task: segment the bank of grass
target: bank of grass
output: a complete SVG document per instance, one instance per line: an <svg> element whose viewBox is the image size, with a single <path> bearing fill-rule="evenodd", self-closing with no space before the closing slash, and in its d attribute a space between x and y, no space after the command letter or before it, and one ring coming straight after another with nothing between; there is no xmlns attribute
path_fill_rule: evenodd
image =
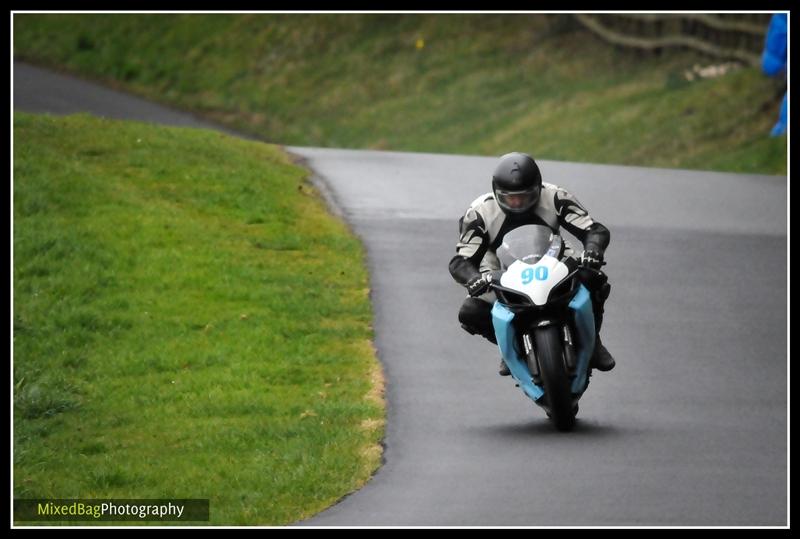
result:
<svg viewBox="0 0 800 539"><path fill-rule="evenodd" d="M14 498L209 498L212 524L268 525L289 523L313 514L364 483L379 464L383 421L380 375L371 345L371 316L363 249L342 223L330 217L316 193L305 183L306 171L292 164L278 148L209 132L96 119L85 115L58 118L14 113L14 372Z"/></svg>
<svg viewBox="0 0 800 539"><path fill-rule="evenodd" d="M218 121L281 144L497 155L517 149L545 159L774 174L786 174L786 137L771 138L767 135L776 120L784 83L764 76L757 68L742 68L720 78L689 81L683 75L695 65L721 63L692 53L669 50L659 57L614 49L571 23L568 16L447 14L310 14L150 15L16 14L14 18L14 56L63 68L108 82L175 106L198 111Z"/></svg>

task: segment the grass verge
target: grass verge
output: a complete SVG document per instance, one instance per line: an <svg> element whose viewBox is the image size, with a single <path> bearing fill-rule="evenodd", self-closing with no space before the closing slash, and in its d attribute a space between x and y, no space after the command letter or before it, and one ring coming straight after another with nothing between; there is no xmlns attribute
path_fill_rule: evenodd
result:
<svg viewBox="0 0 800 539"><path fill-rule="evenodd" d="M757 67L740 68L718 78L686 80L685 72L719 62L692 53L668 50L661 56L646 56L614 49L569 22L569 16L526 14L177 14L15 14L14 19L14 56L74 71L181 108L193 110L235 128L281 144L496 155L517 149L543 159L774 174L787 173L787 137L770 138L768 134L777 117L786 82L764 76Z"/></svg>
<svg viewBox="0 0 800 539"><path fill-rule="evenodd" d="M61 118L14 113L14 344L14 498L210 498L211 524L282 525L312 515L364 483L380 463L384 408L379 388L380 373L371 344L371 314L363 248L340 221L330 218L319 196L305 183L306 171L292 164L280 149L211 132L96 119L84 114Z"/></svg>

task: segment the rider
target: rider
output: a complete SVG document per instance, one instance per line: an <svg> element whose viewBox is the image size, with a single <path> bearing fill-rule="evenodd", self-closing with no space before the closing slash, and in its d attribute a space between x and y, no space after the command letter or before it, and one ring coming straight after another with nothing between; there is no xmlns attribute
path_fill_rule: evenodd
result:
<svg viewBox="0 0 800 539"><path fill-rule="evenodd" d="M457 254L449 262L449 270L454 279L468 289L469 296L462 304L459 314L461 325L468 333L481 335L496 345L491 313L495 297L488 289L492 271L501 269L496 251L506 233L520 226L534 224L546 225L557 233L561 225L582 242L584 250L578 259L581 265L598 270L603 264L604 252L610 242L610 232L606 227L591 218L588 213L572 195L562 188L542 181L540 170L532 157L526 154L514 152L502 156L493 174L492 192L482 195L473 202L459 222L460 238L456 248ZM585 284L591 293L597 336L591 366L602 371L611 370L615 365L615 360L600 341L599 332L603 321L604 304L610 292L607 276L601 272L596 278L586 279ZM506 376L511 373L501 359L500 375ZM574 251L567 245L565 256L574 256Z"/></svg>

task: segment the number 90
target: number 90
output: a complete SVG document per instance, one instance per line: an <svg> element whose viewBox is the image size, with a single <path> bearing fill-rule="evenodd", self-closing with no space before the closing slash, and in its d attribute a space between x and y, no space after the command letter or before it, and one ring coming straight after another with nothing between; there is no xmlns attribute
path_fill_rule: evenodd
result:
<svg viewBox="0 0 800 539"><path fill-rule="evenodd" d="M547 267L540 266L535 268L528 268L522 271L521 276L522 280L522 284L526 285L531 283L534 279L541 281L547 280L549 272Z"/></svg>

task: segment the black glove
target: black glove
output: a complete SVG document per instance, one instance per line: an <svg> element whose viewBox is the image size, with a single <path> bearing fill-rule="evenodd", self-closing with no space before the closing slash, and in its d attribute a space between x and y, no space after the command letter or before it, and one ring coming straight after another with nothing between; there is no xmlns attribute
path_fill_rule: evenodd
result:
<svg viewBox="0 0 800 539"><path fill-rule="evenodd" d="M581 255L580 259L580 263L582 266L597 270L599 270L605 263L603 259L603 254L597 251L593 250L585 250Z"/></svg>
<svg viewBox="0 0 800 539"><path fill-rule="evenodd" d="M479 296L488 290L492 277L491 273L486 273L472 278L468 281L467 285L468 292L471 297Z"/></svg>

